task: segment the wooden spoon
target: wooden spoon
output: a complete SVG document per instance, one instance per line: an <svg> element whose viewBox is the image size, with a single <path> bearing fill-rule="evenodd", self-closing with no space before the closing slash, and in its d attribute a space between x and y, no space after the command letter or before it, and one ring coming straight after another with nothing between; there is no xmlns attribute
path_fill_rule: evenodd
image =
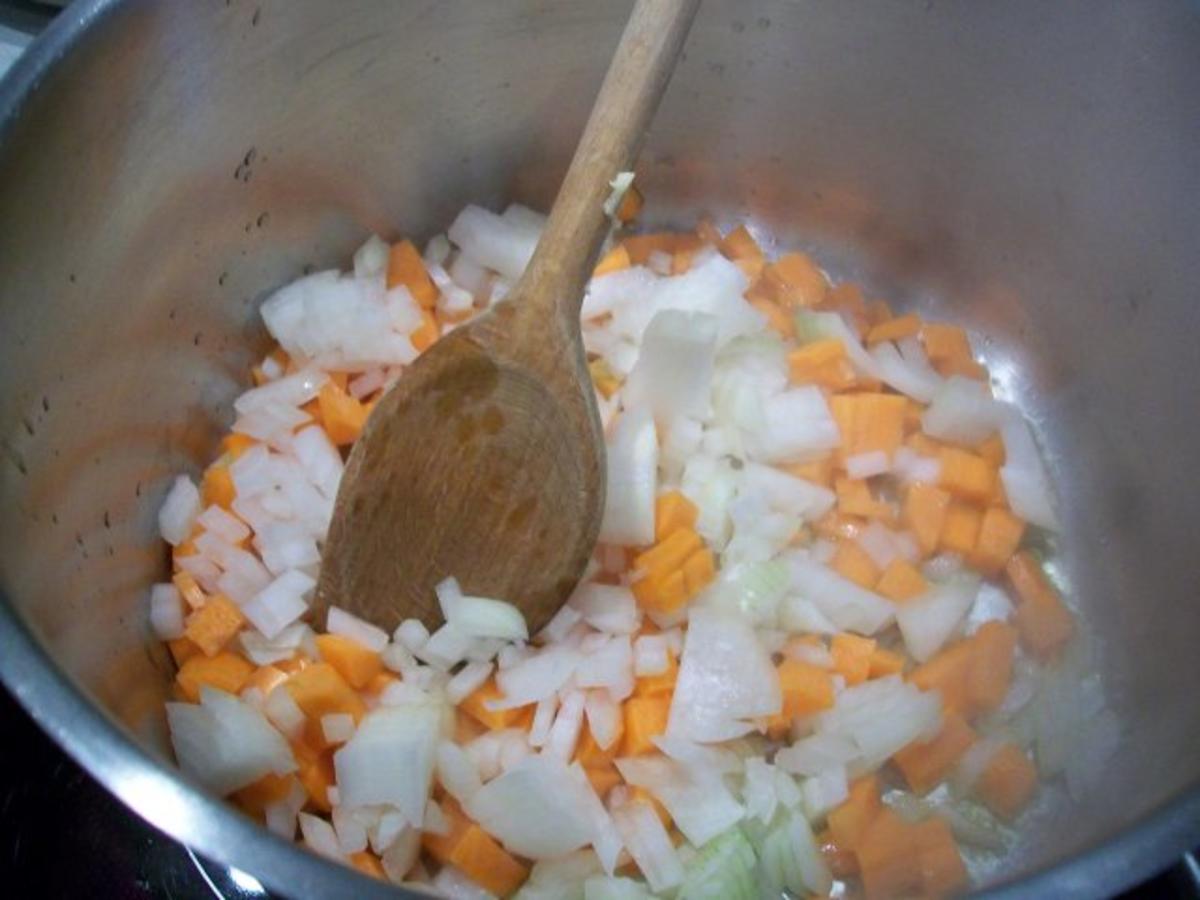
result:
<svg viewBox="0 0 1200 900"><path fill-rule="evenodd" d="M606 461L602 430L582 344L579 316L582 297L610 223L603 210L613 177L630 167L673 68L700 0L637 0L537 248L520 281L501 304L435 343L379 401L352 451L341 484L324 552L316 603L319 613L333 603L390 630L406 617L417 617L432 629L442 621L433 587L449 575L457 578L466 593L501 598L520 606L533 634L558 610L582 575L598 535L604 505Z"/></svg>

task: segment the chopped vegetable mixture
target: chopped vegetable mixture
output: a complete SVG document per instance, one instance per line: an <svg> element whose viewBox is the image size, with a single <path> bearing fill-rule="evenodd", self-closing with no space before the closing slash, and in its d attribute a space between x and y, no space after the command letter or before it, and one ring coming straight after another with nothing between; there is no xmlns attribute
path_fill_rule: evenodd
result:
<svg viewBox="0 0 1200 900"><path fill-rule="evenodd" d="M381 880L424 885L451 897L580 897L939 896L966 890L974 854L1004 854L1041 781L1092 759L1116 734L1101 705L1076 704L1079 677L1068 672L1077 625L1036 550L1057 527L1047 476L1028 425L1014 407L997 399L963 329L894 312L853 283L835 284L801 251L770 255L747 227L616 236L598 266L582 307L585 345L608 440L608 488L600 541L584 581L546 629L532 637L511 599L467 596L451 578L437 588L445 623L432 633L412 619L390 634L335 607L321 624L307 614L345 456L378 398L425 348L505 295L530 258L544 218L516 204L500 215L470 205L423 250L373 237L355 254L352 273L318 272L279 289L260 310L276 347L253 371L254 386L235 400L235 423L198 483L180 475L160 511L161 534L172 547L173 579L151 590L150 622L179 667L167 721L181 768L284 837ZM643 203L630 188L616 213L628 225Z"/></svg>

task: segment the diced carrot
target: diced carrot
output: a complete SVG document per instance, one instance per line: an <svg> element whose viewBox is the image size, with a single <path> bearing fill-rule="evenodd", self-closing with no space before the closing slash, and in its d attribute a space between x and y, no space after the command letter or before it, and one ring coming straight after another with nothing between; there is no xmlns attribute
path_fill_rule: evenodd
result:
<svg viewBox="0 0 1200 900"><path fill-rule="evenodd" d="M682 567L684 561L695 551L703 547L703 541L697 533L689 528L678 528L650 549L643 552L634 558L634 570L652 576L662 576Z"/></svg>
<svg viewBox="0 0 1200 900"><path fill-rule="evenodd" d="M666 615L677 611L685 605L689 597L684 572L678 569L661 576L649 576L633 583L632 590L640 606L644 609Z"/></svg>
<svg viewBox="0 0 1200 900"><path fill-rule="evenodd" d="M997 433L987 439L976 448L978 454L996 468L1004 465L1006 458L1006 453L1002 437Z"/></svg>
<svg viewBox="0 0 1200 900"><path fill-rule="evenodd" d="M256 781L234 793L231 799L244 811L253 816L260 816L267 805L283 799L290 791L293 783L290 777L269 773Z"/></svg>
<svg viewBox="0 0 1200 900"><path fill-rule="evenodd" d="M363 689L364 693L371 695L378 695L390 685L400 680L397 676L388 671L384 670L378 673L370 679Z"/></svg>
<svg viewBox="0 0 1200 900"><path fill-rule="evenodd" d="M753 287L747 293L748 302L766 317L768 325L778 334L786 339L794 338L795 328L793 319L771 298L755 295Z"/></svg>
<svg viewBox="0 0 1200 900"><path fill-rule="evenodd" d="M172 580L181 597L190 609L198 609L207 603L208 598L192 575L184 570L173 574Z"/></svg>
<svg viewBox="0 0 1200 900"><path fill-rule="evenodd" d="M695 504L679 491L673 490L659 495L655 501L655 541L661 542L680 529L694 529L699 512Z"/></svg>
<svg viewBox="0 0 1200 900"><path fill-rule="evenodd" d="M921 331L922 324L920 318L914 314L908 314L897 318L892 318L874 326L867 334L866 343L870 346L881 342L898 340L916 335Z"/></svg>
<svg viewBox="0 0 1200 900"><path fill-rule="evenodd" d="M1025 753L1016 744L1006 744L994 753L976 783L975 790L981 800L993 813L1007 820L1013 819L1028 803L1036 788L1038 778L1036 769Z"/></svg>
<svg viewBox="0 0 1200 900"><path fill-rule="evenodd" d="M435 343L440 335L440 327L435 313L429 309L422 309L422 324L408 336L416 352L422 353Z"/></svg>
<svg viewBox="0 0 1200 900"><path fill-rule="evenodd" d="M966 363L974 363L971 347L965 331L960 327L942 323L925 323L921 330L921 338L925 351L934 367L943 375L960 374Z"/></svg>
<svg viewBox="0 0 1200 900"><path fill-rule="evenodd" d="M954 500L947 509L940 540L941 549L964 556L969 555L976 545L982 519L982 513L978 507Z"/></svg>
<svg viewBox="0 0 1200 900"><path fill-rule="evenodd" d="M941 450L939 486L943 487L953 495L962 499L980 503L986 502L992 495L996 478L996 470L983 457L958 448L946 447Z"/></svg>
<svg viewBox="0 0 1200 900"><path fill-rule="evenodd" d="M264 698L276 687L286 681L288 675L280 669L273 665L259 666L247 681L244 687L257 689Z"/></svg>
<svg viewBox="0 0 1200 900"><path fill-rule="evenodd" d="M941 729L935 737L928 741L912 743L897 752L892 758L914 792L925 794L948 777L955 765L977 739L977 735L961 714L954 713L944 716Z"/></svg>
<svg viewBox="0 0 1200 900"><path fill-rule="evenodd" d="M902 558L897 558L886 568L874 586L876 592L896 603L901 603L926 592L929 586L921 571L910 562Z"/></svg>
<svg viewBox="0 0 1200 900"><path fill-rule="evenodd" d="M902 654L877 647L870 656L868 678L877 678L889 675L902 673L905 665L905 659Z"/></svg>
<svg viewBox="0 0 1200 900"><path fill-rule="evenodd" d="M448 797L441 801L440 806L449 826L446 834L439 834L429 831L423 831L421 841L422 847L434 860L443 865L448 864L455 847L469 828L474 824L465 814L458 803Z"/></svg>
<svg viewBox="0 0 1200 900"><path fill-rule="evenodd" d="M875 499L865 479L853 479L846 476L837 476L835 483L835 491L837 495L837 510L840 514L848 516L860 516L866 518L877 518L887 521L894 519L893 511L889 505Z"/></svg>
<svg viewBox="0 0 1200 900"><path fill-rule="evenodd" d="M379 858L369 851L364 850L349 855L350 861L354 868L366 875L382 880L387 880L386 873Z"/></svg>
<svg viewBox="0 0 1200 900"><path fill-rule="evenodd" d="M593 272L593 278L629 268L631 264L628 250L624 244L618 244L611 249L599 262Z"/></svg>
<svg viewBox="0 0 1200 900"><path fill-rule="evenodd" d="M829 812L827 818L830 835L833 841L840 849L850 851L855 850L867 829L882 809L878 779L873 775L867 775L856 780L850 785L847 799Z"/></svg>
<svg viewBox="0 0 1200 900"><path fill-rule="evenodd" d="M936 815L914 825L915 842L921 877L922 895L928 897L943 897L962 893L968 885L969 876L948 824Z"/></svg>
<svg viewBox="0 0 1200 900"><path fill-rule="evenodd" d="M941 374L947 377L957 375L978 381L987 382L991 377L987 368L973 359L955 359L946 360L935 366Z"/></svg>
<svg viewBox="0 0 1200 900"><path fill-rule="evenodd" d="M245 621L240 609L229 598L222 594L215 594L188 618L184 634L208 656L212 657L222 650L241 628Z"/></svg>
<svg viewBox="0 0 1200 900"><path fill-rule="evenodd" d="M419 253L411 241L403 240L390 246L387 275L387 285L389 289L402 285L407 288L415 301L424 308L431 308L436 304L439 291L432 281Z"/></svg>
<svg viewBox="0 0 1200 900"><path fill-rule="evenodd" d="M703 241L694 233L675 233L667 232L633 235L623 238L621 243L626 249L632 265L643 265L648 261L652 253L658 252L673 256L677 251L698 248Z"/></svg>
<svg viewBox="0 0 1200 900"><path fill-rule="evenodd" d="M746 259L756 259L760 260L764 257L762 250L745 225L741 224L728 233L722 241L719 249L726 256L733 260Z"/></svg>
<svg viewBox="0 0 1200 900"><path fill-rule="evenodd" d="M621 379L612 370L606 361L599 357L588 363L588 370L594 386L606 399L610 399L621 387Z"/></svg>
<svg viewBox="0 0 1200 900"><path fill-rule="evenodd" d="M507 896L516 890L528 876L528 868L505 851L485 830L472 822L458 838L446 862L458 868L473 881L496 896Z"/></svg>
<svg viewBox="0 0 1200 900"><path fill-rule="evenodd" d="M928 556L937 549L943 529L947 512L951 499L949 493L937 487L919 482L909 485L902 510L902 521L915 535L922 554Z"/></svg>
<svg viewBox="0 0 1200 900"><path fill-rule="evenodd" d="M674 656L668 652L668 669L661 674L640 677L636 679L634 692L636 696L650 697L665 695L669 697L674 691L678 675L678 664Z"/></svg>
<svg viewBox="0 0 1200 900"><path fill-rule="evenodd" d="M184 697L191 702L199 702L201 686L207 686L235 695L241 690L254 671L254 666L242 657L229 652L221 652L214 656L199 654L191 657L185 661L176 676L176 683Z"/></svg>
<svg viewBox="0 0 1200 900"><path fill-rule="evenodd" d="M832 707L834 702L833 682L829 673L823 669L809 663L787 658L778 665L777 669L783 700L781 713L788 719L821 711Z"/></svg>
<svg viewBox="0 0 1200 900"><path fill-rule="evenodd" d="M1010 686L1018 631L1009 625L998 621L991 621L983 624L971 639L973 646L966 693L968 702L973 712L990 712L999 707L1006 696Z"/></svg>
<svg viewBox="0 0 1200 900"><path fill-rule="evenodd" d="M202 480L201 489L202 502L205 506L216 505L228 510L236 496L235 490L228 464L216 463L206 469Z"/></svg>
<svg viewBox="0 0 1200 900"><path fill-rule="evenodd" d="M833 485L834 468L832 455L827 455L817 460L804 463L783 464L780 468L786 473L822 486L829 487Z"/></svg>
<svg viewBox="0 0 1200 900"><path fill-rule="evenodd" d="M834 395L828 403L838 426L842 441L838 451L838 460L843 466L846 458L868 452L882 451L890 455L900 446L903 438L903 426L907 399L902 395L865 392L847 395Z"/></svg>
<svg viewBox="0 0 1200 900"><path fill-rule="evenodd" d="M644 204L643 196L634 185L629 185L622 198L616 213L616 217L622 224L627 224L635 219L640 213Z"/></svg>
<svg viewBox="0 0 1200 900"><path fill-rule="evenodd" d="M379 654L345 636L336 634L321 634L316 636L315 640L322 659L331 665L356 690L363 690L370 681L383 670L383 666Z"/></svg>
<svg viewBox="0 0 1200 900"><path fill-rule="evenodd" d="M878 300L870 303L867 310L868 319L872 328L883 324L897 318L894 314L889 306L885 301Z"/></svg>
<svg viewBox="0 0 1200 900"><path fill-rule="evenodd" d="M910 398L906 406L904 422L904 428L906 435L911 436L920 432L922 425L922 416L925 408L922 404ZM906 442L910 438L906 437Z"/></svg>
<svg viewBox="0 0 1200 900"><path fill-rule="evenodd" d="M878 811L860 838L856 850L865 896L871 900L916 895L921 891L923 880L919 856L916 852L913 827L886 806Z"/></svg>
<svg viewBox="0 0 1200 900"><path fill-rule="evenodd" d="M870 590L879 579L880 571L869 554L854 539L842 539L837 545L832 562L832 568L847 579Z"/></svg>
<svg viewBox="0 0 1200 900"><path fill-rule="evenodd" d="M455 723L453 739L456 744L465 745L486 732L485 727L475 718L463 712L461 706L455 709Z"/></svg>
<svg viewBox="0 0 1200 900"><path fill-rule="evenodd" d="M623 782L620 774L613 764L600 767L584 768L584 772L596 793L602 800L613 787Z"/></svg>
<svg viewBox="0 0 1200 900"><path fill-rule="evenodd" d="M995 575L999 573L1018 548L1025 529L1025 522L1004 508L994 506L987 509L983 517L976 544L969 557L970 564L985 575Z"/></svg>
<svg viewBox="0 0 1200 900"><path fill-rule="evenodd" d="M671 275L677 275L682 274L690 270L696 251L690 248L676 250L672 255L671 266Z"/></svg>
<svg viewBox="0 0 1200 900"><path fill-rule="evenodd" d="M835 541L845 538L853 539L862 531L865 526L863 519L850 515L843 514L835 508L824 515L814 523L814 527L818 534L827 539Z"/></svg>
<svg viewBox="0 0 1200 900"><path fill-rule="evenodd" d="M313 749L304 740L292 742L292 748L298 767L296 774L309 797L309 804L318 811L329 813L332 808L327 791L334 785L335 775L331 749L323 751Z"/></svg>
<svg viewBox="0 0 1200 900"><path fill-rule="evenodd" d="M1014 555L1006 566L1006 572L1020 598L1014 617L1014 622L1020 634L1022 644L1039 660L1045 661L1055 656L1074 634L1074 618L1046 578L1036 560L1026 551Z"/></svg>
<svg viewBox="0 0 1200 900"><path fill-rule="evenodd" d="M177 667L181 667L191 658L198 655L202 655L201 649L185 636L167 641L167 645L173 659Z"/></svg>
<svg viewBox="0 0 1200 900"><path fill-rule="evenodd" d="M671 701L670 695L659 694L651 696L632 696L623 704L624 720L624 735L622 743L623 754L631 756L651 752L656 748L651 738L665 733Z"/></svg>
<svg viewBox="0 0 1200 900"><path fill-rule="evenodd" d="M819 269L807 255L799 252L791 252L783 255L766 269L765 277L775 282L778 286L780 300L784 305L792 308L805 307L816 307L824 301L829 290L828 282Z"/></svg>
<svg viewBox="0 0 1200 900"><path fill-rule="evenodd" d="M875 640L848 633L840 633L833 636L831 641L830 652L833 658L835 671L844 677L847 685L856 685L868 679L871 666L871 659L877 645Z"/></svg>
<svg viewBox="0 0 1200 900"><path fill-rule="evenodd" d="M308 667L310 663L306 657L299 655L295 655L290 658L276 662L274 665L286 674L290 676Z"/></svg>
<svg viewBox="0 0 1200 900"><path fill-rule="evenodd" d="M967 692L972 654L972 646L970 640L961 640L951 645L911 672L908 677L909 681L924 691L936 690L940 694L944 711L969 714Z"/></svg>
<svg viewBox="0 0 1200 900"><path fill-rule="evenodd" d="M611 764L620 745L620 737L623 736L624 720L621 716L618 736L615 742L606 749L600 748L591 731L590 727L585 726L580 736L574 758L583 768L600 768Z"/></svg>
<svg viewBox="0 0 1200 900"><path fill-rule="evenodd" d="M246 450L251 448L258 442L249 436L238 433L231 433L223 437L220 443L221 454L230 456L231 460L237 458Z"/></svg>
<svg viewBox="0 0 1200 900"><path fill-rule="evenodd" d="M789 373L792 383L815 384L833 391L842 391L854 386L857 381L856 373L847 356L844 343L836 339L825 339L812 342L788 354Z"/></svg>
<svg viewBox="0 0 1200 900"><path fill-rule="evenodd" d="M306 738L312 746L323 749L327 746L321 723L322 716L341 713L351 715L356 723L365 715L366 707L362 699L331 664L324 662L310 665L290 677L284 686L306 717Z"/></svg>
<svg viewBox="0 0 1200 900"><path fill-rule="evenodd" d="M503 695L493 677L459 703L458 709L472 717L487 729L498 730L514 727L531 707L516 708L500 710L492 710L487 707L487 701L502 699Z"/></svg>
<svg viewBox="0 0 1200 900"><path fill-rule="evenodd" d="M694 597L715 579L716 567L714 556L708 548L702 548L691 554L685 561L682 568L685 585L689 597Z"/></svg>
<svg viewBox="0 0 1200 900"><path fill-rule="evenodd" d="M859 870L856 856L853 851L843 850L830 839L828 839L828 830L821 832L825 839L818 838L818 846L823 860L828 867L833 878L841 880L848 880L858 876Z"/></svg>
<svg viewBox="0 0 1200 900"><path fill-rule="evenodd" d="M320 389L317 399L322 424L330 439L336 445L341 446L353 443L358 438L367 419L367 411L362 403L332 382L328 382Z"/></svg>
<svg viewBox="0 0 1200 900"><path fill-rule="evenodd" d="M184 557L196 555L197 550L192 536L173 548L172 555L172 559L175 570L179 570L179 560Z"/></svg>

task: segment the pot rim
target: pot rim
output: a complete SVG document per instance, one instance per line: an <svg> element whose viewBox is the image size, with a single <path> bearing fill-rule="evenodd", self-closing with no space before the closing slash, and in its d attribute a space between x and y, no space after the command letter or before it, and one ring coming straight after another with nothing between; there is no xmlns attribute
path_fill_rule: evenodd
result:
<svg viewBox="0 0 1200 900"><path fill-rule="evenodd" d="M126 729L111 718L50 657L0 589L0 680L44 731L77 762L131 810L174 839L205 856L253 874L271 888L294 896L353 896L367 898L421 897L426 896L391 886L309 852L263 828L141 748ZM980 896L1009 900L1032 897L1081 898L1114 894L1165 869L1172 861L1200 843L1200 786L1197 782L1108 839L1068 859L981 892ZM121 4L123 0L76 0L39 34L0 82L0 145L45 76L93 26Z"/></svg>

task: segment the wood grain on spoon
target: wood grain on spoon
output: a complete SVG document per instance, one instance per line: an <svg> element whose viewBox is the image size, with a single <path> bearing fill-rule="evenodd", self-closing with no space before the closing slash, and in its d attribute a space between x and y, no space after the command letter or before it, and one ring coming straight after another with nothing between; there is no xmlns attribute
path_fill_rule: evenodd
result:
<svg viewBox="0 0 1200 900"><path fill-rule="evenodd" d="M551 617L578 582L593 549L602 517L605 488L605 448L579 326L580 303L609 225L602 208L615 174L630 167L668 79L700 0L639 0L627 25L542 236L525 273L504 302L440 340L381 398L353 449L343 477L325 547L316 603L319 612L334 603L390 630L406 617L418 617L433 629L442 620L433 589L445 576L457 576L465 592L509 600L523 609L533 633Z"/></svg>

